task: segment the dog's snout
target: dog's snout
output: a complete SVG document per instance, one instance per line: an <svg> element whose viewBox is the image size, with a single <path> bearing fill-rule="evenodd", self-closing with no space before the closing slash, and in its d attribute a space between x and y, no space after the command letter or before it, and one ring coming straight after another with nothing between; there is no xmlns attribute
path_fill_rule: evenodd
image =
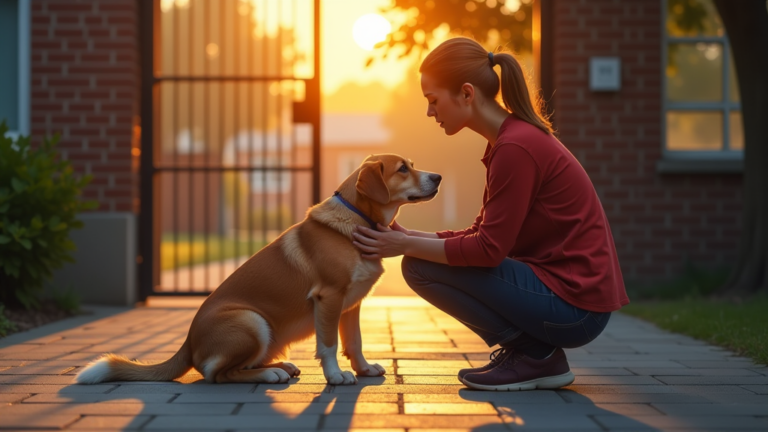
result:
<svg viewBox="0 0 768 432"><path fill-rule="evenodd" d="M434 174L434 173L429 175L429 179L436 185L437 185L441 182L442 178L440 174Z"/></svg>

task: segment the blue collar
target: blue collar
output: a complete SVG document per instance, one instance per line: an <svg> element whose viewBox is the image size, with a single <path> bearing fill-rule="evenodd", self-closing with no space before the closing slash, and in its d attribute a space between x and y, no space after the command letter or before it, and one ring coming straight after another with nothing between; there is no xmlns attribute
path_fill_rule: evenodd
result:
<svg viewBox="0 0 768 432"><path fill-rule="evenodd" d="M360 216L369 224L371 229L377 231L377 223L358 209L352 204L346 200L342 197L339 191L335 191L333 196L338 199L341 203L354 212Z"/></svg>

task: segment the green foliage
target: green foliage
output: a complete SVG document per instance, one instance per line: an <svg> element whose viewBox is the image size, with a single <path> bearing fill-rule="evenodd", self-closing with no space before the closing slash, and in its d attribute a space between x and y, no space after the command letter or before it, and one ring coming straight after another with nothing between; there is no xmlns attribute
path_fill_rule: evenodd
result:
<svg viewBox="0 0 768 432"><path fill-rule="evenodd" d="M648 284L627 284L627 289L630 299L665 299L665 300L707 296L714 293L726 283L730 272L728 268L718 268L712 269L699 267L689 262L686 265L683 274L676 278L667 282Z"/></svg>
<svg viewBox="0 0 768 432"><path fill-rule="evenodd" d="M768 364L768 316L765 312L768 307L768 298L764 295L751 298L737 303L714 299L692 298L681 300L634 302L622 308L622 312L650 321L665 329L683 334L731 349L742 355L750 357L759 363Z"/></svg>
<svg viewBox="0 0 768 432"><path fill-rule="evenodd" d="M53 290L51 294L51 298L58 309L66 312L72 314L76 313L80 311L80 298L74 291L71 285L64 291Z"/></svg>
<svg viewBox="0 0 768 432"><path fill-rule="evenodd" d="M5 314L5 306L0 303L0 337L5 337L8 333L16 330L15 324L8 319Z"/></svg>
<svg viewBox="0 0 768 432"><path fill-rule="evenodd" d="M8 129L4 121L0 125L0 284L3 288L0 292L2 302L16 301L28 308L40 306L37 297L45 279L51 277L51 271L66 262L72 262L71 253L76 247L69 237L69 230L79 228L83 225L76 217L79 212L96 206L96 202L83 202L79 198L82 189L90 180L90 176L76 177L69 162L58 160L55 148L58 137L46 139L39 148L32 149L29 137L20 136L15 142L5 135Z"/></svg>
<svg viewBox="0 0 768 432"><path fill-rule="evenodd" d="M504 46L516 52L530 52L532 45L532 30L533 0L523 0L519 2L505 2L501 0L474 1L470 0L392 0L390 6L382 8L381 12L391 17L392 21L399 22L396 27L379 46L383 51L383 58L396 49L400 49L400 57L405 57L413 51L419 52L426 51L433 38L442 31L472 37L490 49L499 45ZM367 64L374 62L372 57Z"/></svg>

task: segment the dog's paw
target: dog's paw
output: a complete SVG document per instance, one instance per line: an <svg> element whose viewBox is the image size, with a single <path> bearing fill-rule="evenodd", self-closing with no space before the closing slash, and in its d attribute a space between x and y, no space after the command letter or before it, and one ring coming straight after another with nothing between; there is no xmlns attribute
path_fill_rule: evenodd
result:
<svg viewBox="0 0 768 432"><path fill-rule="evenodd" d="M301 374L301 370L298 367L291 363L287 362L282 362L281 367L284 371L288 373L291 377L297 377Z"/></svg>
<svg viewBox="0 0 768 432"><path fill-rule="evenodd" d="M326 379L328 384L335 385L352 385L357 384L357 379L353 373L348 371L340 371L326 375Z"/></svg>
<svg viewBox="0 0 768 432"><path fill-rule="evenodd" d="M375 377L384 375L387 371L383 367L378 364L368 364L367 366L360 368L356 369L357 375L362 376Z"/></svg>
<svg viewBox="0 0 768 432"><path fill-rule="evenodd" d="M286 383L290 380L291 376L286 371L281 368L269 368L263 370L259 377L261 382L268 383Z"/></svg>

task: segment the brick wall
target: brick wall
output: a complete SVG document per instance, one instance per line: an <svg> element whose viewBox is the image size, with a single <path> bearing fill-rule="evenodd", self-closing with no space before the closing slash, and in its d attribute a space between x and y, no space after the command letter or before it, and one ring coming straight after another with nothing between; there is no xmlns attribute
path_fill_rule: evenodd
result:
<svg viewBox="0 0 768 432"><path fill-rule="evenodd" d="M742 175L729 174L658 174L654 165L661 157L662 62L661 53L661 2L657 0L554 0L554 108L560 139L580 161L590 176L602 201L614 235L625 280L630 281L669 278L679 274L685 261L708 266L732 263L735 259L740 231ZM588 61L590 56L620 56L622 64L622 89L615 93L591 93L588 87Z"/></svg>
<svg viewBox="0 0 768 432"><path fill-rule="evenodd" d="M64 158L70 160L78 173L93 174L93 180L84 193L87 198L99 200L99 211L134 211L137 201L138 123L139 64L137 30L137 4L135 0L31 0L31 133L35 140L40 140L42 136L61 133L59 148Z"/></svg>

